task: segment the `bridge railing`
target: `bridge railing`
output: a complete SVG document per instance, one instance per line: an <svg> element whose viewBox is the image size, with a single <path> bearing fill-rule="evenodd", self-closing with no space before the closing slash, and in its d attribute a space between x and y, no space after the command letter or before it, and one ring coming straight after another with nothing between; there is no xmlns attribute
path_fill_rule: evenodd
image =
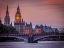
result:
<svg viewBox="0 0 64 48"><path fill-rule="evenodd" d="M0 36L20 36L25 34L0 34Z"/></svg>
<svg viewBox="0 0 64 48"><path fill-rule="evenodd" d="M41 34L32 34L36 36L39 35L37 36L42 35L60 35L61 34L62 36L63 32L62 34L60 33L48 32L44 32ZM17 33L19 34L0 34L0 36L9 36L7 35L13 36L11 35L17 36L26 35L28 34L23 34Z"/></svg>

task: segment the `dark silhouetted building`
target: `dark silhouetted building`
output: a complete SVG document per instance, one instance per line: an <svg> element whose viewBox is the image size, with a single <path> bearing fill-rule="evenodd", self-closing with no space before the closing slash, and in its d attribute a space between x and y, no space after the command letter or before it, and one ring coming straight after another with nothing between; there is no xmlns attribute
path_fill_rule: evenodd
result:
<svg viewBox="0 0 64 48"><path fill-rule="evenodd" d="M6 15L4 19L4 25L5 25L9 26L10 24L10 19L8 9L8 4L7 6Z"/></svg>
<svg viewBox="0 0 64 48"><path fill-rule="evenodd" d="M35 27L34 34L41 34L41 29L39 25L36 25Z"/></svg>
<svg viewBox="0 0 64 48"><path fill-rule="evenodd" d="M1 17L0 19L0 24L2 24Z"/></svg>
<svg viewBox="0 0 64 48"><path fill-rule="evenodd" d="M24 29L24 33L22 34L28 34L32 33L32 23L30 21L30 24L27 24L27 22Z"/></svg>

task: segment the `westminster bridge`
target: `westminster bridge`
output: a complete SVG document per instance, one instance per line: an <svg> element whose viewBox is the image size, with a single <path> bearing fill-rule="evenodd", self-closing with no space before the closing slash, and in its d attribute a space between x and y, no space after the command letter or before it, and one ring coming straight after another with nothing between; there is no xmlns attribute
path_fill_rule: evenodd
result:
<svg viewBox="0 0 64 48"><path fill-rule="evenodd" d="M0 40L4 40L4 39L8 38L8 39L11 39L11 40L19 40L19 41L25 41L25 42L29 42L29 43L37 42L42 40L46 40L47 38L64 38L64 35L61 35L61 34L45 34L45 35L39 34L39 35L32 35L32 34L29 34L29 35L23 35L23 34L0 34ZM59 39L57 39L58 41ZM3 38L3 39L2 39ZM62 39L61 40L62 40ZM63 40L64 40L64 39Z"/></svg>

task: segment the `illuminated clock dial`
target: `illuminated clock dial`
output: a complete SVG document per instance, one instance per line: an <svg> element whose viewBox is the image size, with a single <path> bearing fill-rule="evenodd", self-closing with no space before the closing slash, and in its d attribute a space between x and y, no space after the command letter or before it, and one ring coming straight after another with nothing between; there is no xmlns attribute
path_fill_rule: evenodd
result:
<svg viewBox="0 0 64 48"><path fill-rule="evenodd" d="M17 15L16 19L19 20L20 19Z"/></svg>
<svg viewBox="0 0 64 48"><path fill-rule="evenodd" d="M18 23L19 22L21 21L21 14L16 14L15 19Z"/></svg>

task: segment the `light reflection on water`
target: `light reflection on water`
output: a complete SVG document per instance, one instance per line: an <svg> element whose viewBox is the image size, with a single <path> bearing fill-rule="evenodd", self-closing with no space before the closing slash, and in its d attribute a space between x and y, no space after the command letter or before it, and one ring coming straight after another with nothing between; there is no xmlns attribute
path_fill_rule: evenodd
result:
<svg viewBox="0 0 64 48"><path fill-rule="evenodd" d="M64 48L64 41L62 42L57 43L58 41L55 43L54 44L52 40L52 43L47 42L46 44L46 42L38 43L29 43L17 42L0 42L0 48Z"/></svg>

